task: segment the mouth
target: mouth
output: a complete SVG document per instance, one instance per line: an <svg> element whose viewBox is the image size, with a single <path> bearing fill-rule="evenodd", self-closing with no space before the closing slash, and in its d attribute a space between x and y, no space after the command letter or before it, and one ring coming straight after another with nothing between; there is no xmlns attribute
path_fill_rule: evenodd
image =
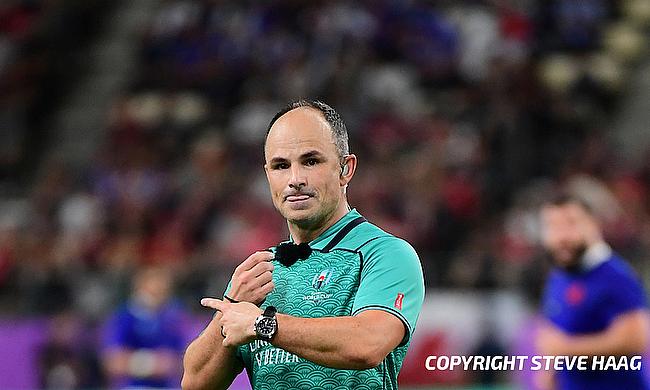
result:
<svg viewBox="0 0 650 390"><path fill-rule="evenodd" d="M290 202L298 202L307 200L313 196L306 194L292 194L294 195L289 195L285 196L285 201Z"/></svg>

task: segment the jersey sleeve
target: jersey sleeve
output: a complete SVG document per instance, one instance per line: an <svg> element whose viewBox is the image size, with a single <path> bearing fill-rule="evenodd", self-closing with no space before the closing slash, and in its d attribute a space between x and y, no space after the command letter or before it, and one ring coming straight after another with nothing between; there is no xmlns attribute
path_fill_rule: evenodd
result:
<svg viewBox="0 0 650 390"><path fill-rule="evenodd" d="M223 294L224 296L229 294L229 292L232 287L232 280L230 280L227 285L226 289L225 289Z"/></svg>
<svg viewBox="0 0 650 390"><path fill-rule="evenodd" d="M612 288L608 297L607 316L611 322L618 316L637 309L647 308L647 302L645 292L639 279L631 272L623 272L615 274L611 278Z"/></svg>
<svg viewBox="0 0 650 390"><path fill-rule="evenodd" d="M373 240L360 248L363 257L359 288L353 304L352 315L356 315L366 310L382 310L393 314L403 322L407 331L401 345L405 344L411 337L421 310L424 298L424 280L420 261L414 249L404 240L394 237L386 237Z"/></svg>

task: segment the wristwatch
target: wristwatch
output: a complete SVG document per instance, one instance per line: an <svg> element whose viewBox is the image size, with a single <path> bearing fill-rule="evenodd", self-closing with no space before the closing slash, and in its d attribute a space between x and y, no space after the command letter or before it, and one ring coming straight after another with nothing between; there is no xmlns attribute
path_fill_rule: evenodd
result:
<svg viewBox="0 0 650 390"><path fill-rule="evenodd" d="M277 309L272 306L268 306L263 313L255 321L255 331L259 340L270 341L277 332L278 326L276 316Z"/></svg>

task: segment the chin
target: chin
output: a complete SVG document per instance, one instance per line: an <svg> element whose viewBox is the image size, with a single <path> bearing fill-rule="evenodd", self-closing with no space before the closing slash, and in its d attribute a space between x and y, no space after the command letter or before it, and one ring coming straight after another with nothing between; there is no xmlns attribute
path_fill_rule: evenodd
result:
<svg viewBox="0 0 650 390"><path fill-rule="evenodd" d="M554 263L558 266L562 268L570 270L576 267L580 264L581 255L574 253L571 254L567 254L559 255L554 256Z"/></svg>
<svg viewBox="0 0 650 390"><path fill-rule="evenodd" d="M296 223L302 221L307 221L313 218L314 212L311 207L302 209L293 209L288 207L283 210L282 214L284 218L291 222Z"/></svg>
<svg viewBox="0 0 650 390"><path fill-rule="evenodd" d="M555 261L556 265L562 268L569 269L573 268L579 263L577 262L572 259L570 260L557 260Z"/></svg>

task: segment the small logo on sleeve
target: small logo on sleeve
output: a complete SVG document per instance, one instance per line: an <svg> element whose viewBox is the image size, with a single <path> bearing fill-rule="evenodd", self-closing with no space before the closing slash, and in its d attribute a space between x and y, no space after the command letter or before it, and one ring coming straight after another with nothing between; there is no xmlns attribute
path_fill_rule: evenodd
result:
<svg viewBox="0 0 650 390"><path fill-rule="evenodd" d="M404 295L403 293L398 293L395 300L394 305L394 307L398 309L398 310L402 310L402 306Z"/></svg>

